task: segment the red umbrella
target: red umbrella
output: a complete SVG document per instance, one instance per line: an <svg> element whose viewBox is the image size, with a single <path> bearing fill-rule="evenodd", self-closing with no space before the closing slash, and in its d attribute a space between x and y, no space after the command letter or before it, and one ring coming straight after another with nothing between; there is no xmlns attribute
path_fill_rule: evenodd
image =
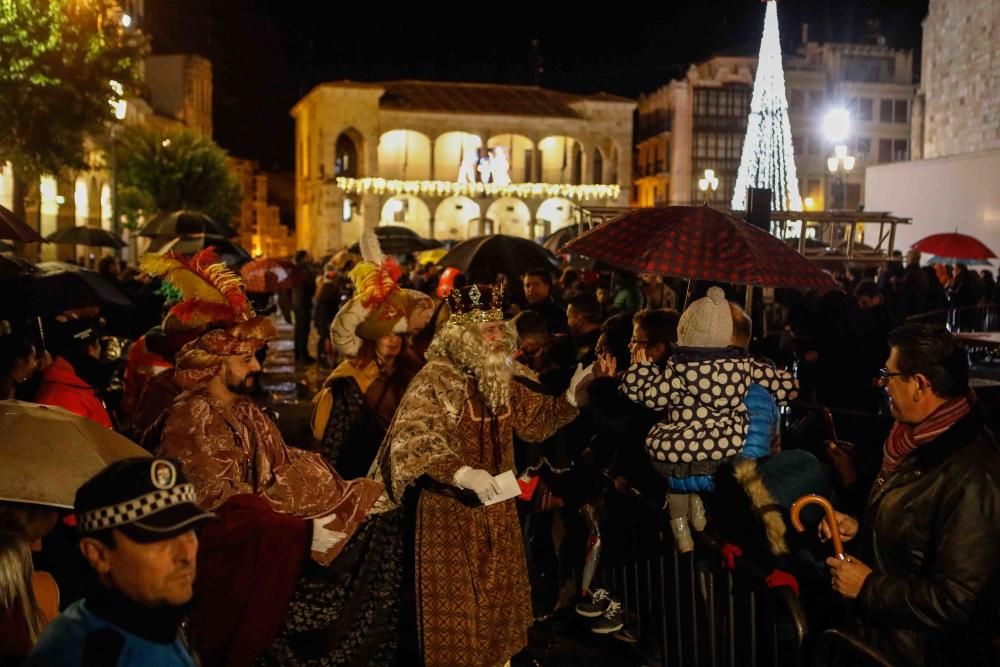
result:
<svg viewBox="0 0 1000 667"><path fill-rule="evenodd" d="M911 247L917 250L935 255L960 259L981 260L995 258L996 256L991 250L976 238L955 232L931 235L915 243Z"/></svg>
<svg viewBox="0 0 1000 667"><path fill-rule="evenodd" d="M570 241L561 249L590 257L633 273L662 275L697 280L770 287L842 289L831 277L778 238L763 230L707 206L671 206L632 210Z"/></svg>
<svg viewBox="0 0 1000 667"><path fill-rule="evenodd" d="M246 291L256 293L272 293L277 291L294 287L302 283L306 276L305 272L291 262L285 260L262 258L244 264L240 270Z"/></svg>
<svg viewBox="0 0 1000 667"><path fill-rule="evenodd" d="M43 242L44 240L40 234L23 221L16 217L14 213L5 207L0 206L0 238L6 239L10 239L26 243L31 242Z"/></svg>

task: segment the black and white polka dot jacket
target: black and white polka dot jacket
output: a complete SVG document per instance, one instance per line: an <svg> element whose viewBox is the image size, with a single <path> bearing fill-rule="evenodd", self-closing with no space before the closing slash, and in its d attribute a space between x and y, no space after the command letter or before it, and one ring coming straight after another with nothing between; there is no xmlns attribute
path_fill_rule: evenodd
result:
<svg viewBox="0 0 1000 667"><path fill-rule="evenodd" d="M748 356L735 348L706 349L678 348L663 370L651 363L639 363L630 367L623 377L621 391L631 400L662 413L662 420L650 430L645 445L654 465L667 476L682 478L692 475L713 473L721 462L741 451L750 421L743 401L752 383L760 384L774 395L778 403L785 403L797 396L798 384L791 374Z"/></svg>

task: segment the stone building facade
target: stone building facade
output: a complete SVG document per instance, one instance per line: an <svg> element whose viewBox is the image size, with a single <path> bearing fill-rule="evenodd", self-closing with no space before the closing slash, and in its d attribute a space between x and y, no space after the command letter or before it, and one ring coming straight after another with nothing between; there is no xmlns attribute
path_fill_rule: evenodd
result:
<svg viewBox="0 0 1000 667"><path fill-rule="evenodd" d="M870 165L910 159L910 113L914 95L912 51L891 49L881 44L822 44L807 41L795 54L784 57L785 83L800 191L809 209L828 208L836 177L828 172L826 161L833 153L833 145L822 134L822 120L829 109L845 106L851 113L852 127L847 149L857 158L854 169L843 177L844 207L851 209L864 202L864 171ZM697 185L705 169L714 169L719 188L709 195L709 201L725 208L732 198L742 151L757 62L757 56L718 56L691 66L686 75L639 99L633 205L679 204L703 201Z"/></svg>
<svg viewBox="0 0 1000 667"><path fill-rule="evenodd" d="M1000 148L1000 20L1000 3L995 0L930 0L927 16L923 24L923 45L920 89L915 106L913 131L914 159L944 157Z"/></svg>
<svg viewBox="0 0 1000 667"><path fill-rule="evenodd" d="M146 59L144 69L146 84L149 90L149 102L156 114L166 119L173 120L204 137L212 137L212 86L213 78L211 62L200 56L189 54L152 55Z"/></svg>
<svg viewBox="0 0 1000 667"><path fill-rule="evenodd" d="M463 239L481 234L500 233L536 238L575 221L579 205L626 205L631 181L631 159L633 100L607 95L577 96L537 87L412 81L365 83L343 81L320 84L291 109L296 125L296 227L299 246L320 254L354 243L364 229L383 224L402 224L428 238Z"/></svg>
<svg viewBox="0 0 1000 667"><path fill-rule="evenodd" d="M295 237L289 228L281 224L280 208L269 201L270 185L270 175L261 171L256 161L229 157L229 165L239 182L242 195L240 210L229 223L239 232L238 242L254 256L273 257L290 257L295 251Z"/></svg>

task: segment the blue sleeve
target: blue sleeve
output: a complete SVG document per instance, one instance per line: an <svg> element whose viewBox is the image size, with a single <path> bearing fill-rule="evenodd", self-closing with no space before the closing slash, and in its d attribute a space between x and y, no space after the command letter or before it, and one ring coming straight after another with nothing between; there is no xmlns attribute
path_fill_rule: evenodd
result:
<svg viewBox="0 0 1000 667"><path fill-rule="evenodd" d="M775 398L763 387L758 384L752 384L744 401L749 419L749 424L742 455L748 458L757 459L767 455L770 451L771 443L777 428L779 415Z"/></svg>
<svg viewBox="0 0 1000 667"><path fill-rule="evenodd" d="M24 667L79 667L84 664L83 659L83 649L88 636L84 627L70 619L66 618L64 613L56 618L46 627L32 651L23 663Z"/></svg>

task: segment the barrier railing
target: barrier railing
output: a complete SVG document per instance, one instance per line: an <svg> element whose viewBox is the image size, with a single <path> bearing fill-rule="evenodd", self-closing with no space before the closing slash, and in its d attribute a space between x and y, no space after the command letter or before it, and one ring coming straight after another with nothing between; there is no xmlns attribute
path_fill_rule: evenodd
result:
<svg viewBox="0 0 1000 667"><path fill-rule="evenodd" d="M612 554L606 554L593 587L604 587L621 602L630 628L637 635L638 649L648 664L715 666L759 665L792 666L804 664L803 645L807 631L806 616L793 589L783 586L769 588L765 582L766 573L756 571L750 563L737 557L735 570L724 569L721 547L705 534L697 534L696 549L692 554L677 554L668 530L658 530L651 549L649 543L628 545L620 552L625 555L615 563ZM626 555L643 551L649 555L632 559ZM667 527L667 518L662 516L660 526Z"/></svg>
<svg viewBox="0 0 1000 667"><path fill-rule="evenodd" d="M907 322L933 323L944 324L952 333L967 332L985 332L1000 331L1000 305L990 304L932 311L908 317Z"/></svg>

